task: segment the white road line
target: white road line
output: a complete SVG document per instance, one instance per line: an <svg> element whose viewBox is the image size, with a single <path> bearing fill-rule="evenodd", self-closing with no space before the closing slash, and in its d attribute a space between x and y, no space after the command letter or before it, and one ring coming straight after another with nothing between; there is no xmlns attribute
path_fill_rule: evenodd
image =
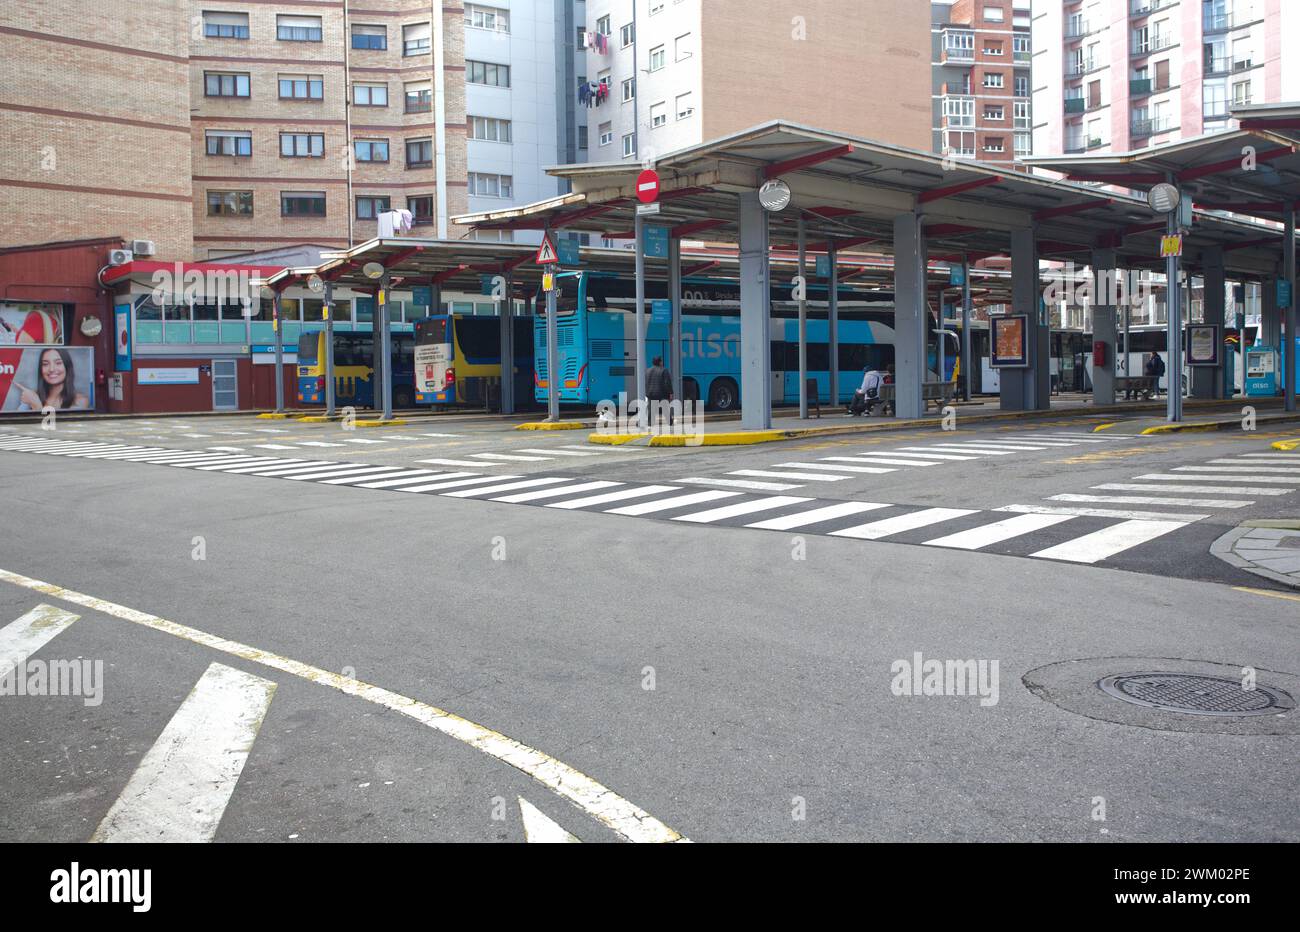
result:
<svg viewBox="0 0 1300 932"><path fill-rule="evenodd" d="M621 485L623 483L608 481L592 481L558 488L544 489L505 496L492 499L494 501L512 503L521 503L550 498L560 497L566 495Z"/></svg>
<svg viewBox="0 0 1300 932"><path fill-rule="evenodd" d="M30 440L6 445L6 449L23 452L53 449L79 448L85 445L85 441L57 441L44 438Z"/></svg>
<svg viewBox="0 0 1300 932"><path fill-rule="evenodd" d="M242 772L276 689L276 682L217 663L211 664L141 761L122 792L92 836L91 842L211 842Z"/></svg>
<svg viewBox="0 0 1300 932"><path fill-rule="evenodd" d="M1300 476L1300 466L1295 466L1246 465L1242 466L1188 466L1174 467L1172 471L1177 472L1201 472L1276 474Z"/></svg>
<svg viewBox="0 0 1300 932"><path fill-rule="evenodd" d="M1264 460L1274 460L1286 462L1300 462L1300 454L1293 453L1289 454L1285 453L1246 453L1240 455L1243 457Z"/></svg>
<svg viewBox="0 0 1300 932"><path fill-rule="evenodd" d="M101 458L112 455L143 452L145 448L139 445L114 445L112 446L101 446L97 449L87 450L71 454L74 458Z"/></svg>
<svg viewBox="0 0 1300 932"><path fill-rule="evenodd" d="M490 453L472 453L471 456L476 458L496 461L497 460L509 462L545 462L549 457L541 456L526 456L506 454Z"/></svg>
<svg viewBox="0 0 1300 932"><path fill-rule="evenodd" d="M848 472L877 475L890 473L898 469L878 466L848 465L846 464L858 464L862 462L858 457L837 457L824 457L820 459L829 462L836 462L836 466L818 466L814 464L803 464L808 468L816 468L832 470L839 472ZM846 465L837 465L841 463Z"/></svg>
<svg viewBox="0 0 1300 932"><path fill-rule="evenodd" d="M283 464L285 460L275 457L249 457L246 461L238 464L220 464L196 467L196 471L221 471L230 470L241 467L264 466L268 467L277 464Z"/></svg>
<svg viewBox="0 0 1300 932"><path fill-rule="evenodd" d="M1116 496L1077 494L1061 494L1047 497L1049 501L1109 504L1130 504L1163 506L1167 505L1218 508L1239 508L1249 506L1255 502L1247 500L1228 500L1197 498L1142 496Z"/></svg>
<svg viewBox="0 0 1300 932"><path fill-rule="evenodd" d="M717 508L676 517L671 520L704 524L761 511L770 510L786 506L805 503L814 499L789 496L775 496Z"/></svg>
<svg viewBox="0 0 1300 932"><path fill-rule="evenodd" d="M977 510L941 508L930 508L858 526L831 532L831 536L873 540L977 513Z"/></svg>
<svg viewBox="0 0 1300 932"><path fill-rule="evenodd" d="M569 456L574 457L597 456L601 454L590 451L580 451L556 449L522 448L517 452L541 454L549 456Z"/></svg>
<svg viewBox="0 0 1300 932"><path fill-rule="evenodd" d="M1109 483L1090 487L1097 490L1110 491L1146 491L1166 493L1171 492L1214 493L1266 495L1285 495L1296 490L1289 488L1275 488L1239 486L1166 485L1143 483Z"/></svg>
<svg viewBox="0 0 1300 932"><path fill-rule="evenodd" d="M1094 433L1064 432L1059 431L1043 434L1047 437L1063 437L1081 440L1088 442L1110 442L1125 439L1117 436L1107 436Z"/></svg>
<svg viewBox="0 0 1300 932"><path fill-rule="evenodd" d="M545 507L569 510L600 505L665 492L681 491L677 486L651 485L634 488L625 489L614 492L562 502L549 504Z"/></svg>
<svg viewBox="0 0 1300 932"><path fill-rule="evenodd" d="M895 451L887 451L894 455L905 455L909 451L931 454L928 458L941 458L947 460L974 460L979 458L974 451L968 451L968 455L957 455L952 447L908 447ZM954 449L963 449L959 447Z"/></svg>
<svg viewBox="0 0 1300 932"><path fill-rule="evenodd" d="M269 444L254 444L255 447L259 449L278 450L292 450L296 448L296 446L292 445L268 443Z"/></svg>
<svg viewBox="0 0 1300 932"><path fill-rule="evenodd" d="M126 452L107 454L93 454L85 458L101 458L107 460L119 460L128 461L142 458L152 455L156 455L163 452L163 448L147 448L138 448L130 452Z"/></svg>
<svg viewBox="0 0 1300 932"><path fill-rule="evenodd" d="M344 438L344 442L358 444L381 444L385 442L379 439L357 438Z"/></svg>
<svg viewBox="0 0 1300 932"><path fill-rule="evenodd" d="M521 480L498 485L441 493L447 497L453 497L466 498L479 495L489 495L521 489L572 481L569 477L545 477Z"/></svg>
<svg viewBox="0 0 1300 932"><path fill-rule="evenodd" d="M392 479L407 474L407 471L399 467L390 467L386 473L373 473L362 476L346 476L339 478L325 480L320 484L333 485L342 485L349 484L371 479Z"/></svg>
<svg viewBox="0 0 1300 932"><path fill-rule="evenodd" d="M0 679L7 677L11 672L80 617L46 604L40 604L14 621L0 629Z"/></svg>
<svg viewBox="0 0 1300 932"><path fill-rule="evenodd" d="M422 459L414 462L423 464L438 465L460 467L476 467L480 468L493 464L478 460L431 459Z"/></svg>
<svg viewBox="0 0 1300 932"><path fill-rule="evenodd" d="M204 438L208 438L212 435L204 433L186 433L181 435L190 438L199 439Z"/></svg>
<svg viewBox="0 0 1300 932"><path fill-rule="evenodd" d="M1066 447L1076 445L1084 441L1073 439L1069 440L1061 438L1053 439L1014 435L999 435L998 440L1014 443L1028 443L1041 446L1060 447Z"/></svg>
<svg viewBox="0 0 1300 932"><path fill-rule="evenodd" d="M1156 521L1177 520L1189 523L1209 518L1210 514L1171 513L1061 506L1030 505L1016 504L993 509L999 512L1031 513L1042 514L1064 514L1091 517L1112 518L1131 520L1151 520Z"/></svg>
<svg viewBox="0 0 1300 932"><path fill-rule="evenodd" d="M1031 554L1032 557L1079 563L1093 564L1186 526L1187 522L1175 520L1130 520Z"/></svg>
<svg viewBox="0 0 1300 932"><path fill-rule="evenodd" d="M1257 467L1266 467L1270 469L1275 467L1288 468L1288 465L1296 471L1300 471L1300 460L1294 459L1264 460L1239 458L1211 459L1209 463L1215 465L1224 465L1243 466L1252 468Z"/></svg>
<svg viewBox="0 0 1300 932"><path fill-rule="evenodd" d="M5 570L0 570L0 580L165 633L359 698L402 715L476 749L525 773L558 795L565 798L627 840L637 842L679 842L687 839L600 783L547 754L445 710L369 684L145 613Z"/></svg>
<svg viewBox="0 0 1300 932"><path fill-rule="evenodd" d="M397 491L419 493L480 484L488 482L499 482L506 479L522 478L518 476L507 476L495 475L493 476L481 476L474 478L459 479L452 481L441 481L409 487L399 487Z"/></svg>
<svg viewBox="0 0 1300 932"><path fill-rule="evenodd" d="M235 453L245 453L247 448L231 446L213 446L208 448L209 450L214 452Z"/></svg>
<svg viewBox="0 0 1300 932"><path fill-rule="evenodd" d="M319 441L299 441L297 445L299 446L318 447L341 447L345 445L341 443Z"/></svg>
<svg viewBox="0 0 1300 932"><path fill-rule="evenodd" d="M973 444L957 443L949 444L937 445L929 448L915 447L909 447L910 450L919 450L931 449L939 451L972 453L984 455L1012 455L1018 451L979 446Z"/></svg>
<svg viewBox="0 0 1300 932"><path fill-rule="evenodd" d="M891 457L901 457L919 460L960 461L973 460L979 458L974 456L937 453L925 454L904 452L906 450L887 450L883 453ZM872 454L860 454L864 455L874 455Z"/></svg>
<svg viewBox="0 0 1300 932"><path fill-rule="evenodd" d="M1026 443L1017 443L1006 441L965 441L957 442L958 446L968 449L979 448L979 449L1008 450L1014 452L1035 452L1053 449L1049 446Z"/></svg>
<svg viewBox="0 0 1300 932"><path fill-rule="evenodd" d="M247 474L261 476L276 476L297 471L320 468L329 465L331 461L286 459L279 461L280 465L275 466L238 467L227 470L228 474Z"/></svg>
<svg viewBox="0 0 1300 932"><path fill-rule="evenodd" d="M587 446L572 444L561 445L561 449L580 450L591 454L600 455L605 455L622 451L643 451L649 448L621 446L614 448L594 448Z"/></svg>
<svg viewBox="0 0 1300 932"><path fill-rule="evenodd" d="M1157 474L1142 474L1134 478L1141 480L1191 482L1211 482L1215 483L1236 482L1266 484L1287 484L1297 482L1297 477L1247 476L1226 475L1218 473L1206 475L1184 474Z"/></svg>
<svg viewBox="0 0 1300 932"><path fill-rule="evenodd" d="M381 435L383 439L413 441L418 442L418 437L407 435Z"/></svg>
<svg viewBox="0 0 1300 932"><path fill-rule="evenodd" d="M269 458L245 454L243 455L233 455L231 459L220 462L214 465L201 466L193 467L197 471L202 470L207 471L235 466L243 465L266 464Z"/></svg>
<svg viewBox="0 0 1300 932"><path fill-rule="evenodd" d="M551 819L522 797L517 797L525 835L525 842L530 843L580 843L579 839Z"/></svg>
<svg viewBox="0 0 1300 932"><path fill-rule="evenodd" d="M229 455L205 454L174 452L143 458L143 462L156 465L168 465L174 463L184 463L192 461L200 461L221 459Z"/></svg>
<svg viewBox="0 0 1300 932"><path fill-rule="evenodd" d="M853 476L825 473L783 472L764 470L755 470L750 469L730 471L726 475L745 476L763 478L772 478L792 480L817 481L842 481L854 478Z"/></svg>
<svg viewBox="0 0 1300 932"><path fill-rule="evenodd" d="M456 434L449 433L425 432L420 434L419 436L435 438L455 438L461 436Z"/></svg>
<svg viewBox="0 0 1300 932"><path fill-rule="evenodd" d="M247 458L229 454L216 455L210 454L204 456L172 460L162 463L154 461L148 461L154 464L184 467L196 467L202 465L222 463L228 463Z"/></svg>
<svg viewBox="0 0 1300 932"><path fill-rule="evenodd" d="M630 505L612 509L606 509L604 513L636 516L727 498L736 497L742 493L736 492L714 490L687 494L649 502Z"/></svg>
<svg viewBox="0 0 1300 932"><path fill-rule="evenodd" d="M132 448L128 445L123 444L87 443L81 443L75 450L62 450L54 452L50 455L63 456L84 456L94 453L124 452Z"/></svg>
<svg viewBox="0 0 1300 932"><path fill-rule="evenodd" d="M414 470L408 473L404 473L402 477L394 476L380 481L359 483L356 487L381 489L424 482L435 476L441 479L448 480L474 475L472 473L462 472L455 472L439 474L433 471L423 470Z"/></svg>
<svg viewBox="0 0 1300 932"><path fill-rule="evenodd" d="M901 467L924 467L942 465L942 463L934 461L897 459L878 456L859 455L853 458L842 458L846 461L859 462L867 464Z"/></svg>
<svg viewBox="0 0 1300 932"><path fill-rule="evenodd" d="M745 525L749 528L776 530L788 530L826 521L888 507L890 506L886 504L866 502L844 502L798 513L765 520Z"/></svg>
<svg viewBox="0 0 1300 932"><path fill-rule="evenodd" d="M715 479L704 477L688 477L690 478L675 479L674 482L698 485L711 485L729 488L738 488L755 491L786 491L799 488L800 484L765 482L756 480L726 479Z"/></svg>
<svg viewBox="0 0 1300 932"><path fill-rule="evenodd" d="M924 542L925 546L932 546L968 550L977 550L981 548L1053 526L1066 521L1073 520L1073 516L1060 515L1023 514L983 526L956 533Z"/></svg>
<svg viewBox="0 0 1300 932"><path fill-rule="evenodd" d="M361 466L341 464L336 467L317 470L310 470L304 473L297 473L289 475L285 478L295 481L304 481L339 477L345 475L359 475L365 473L390 472L394 467Z"/></svg>

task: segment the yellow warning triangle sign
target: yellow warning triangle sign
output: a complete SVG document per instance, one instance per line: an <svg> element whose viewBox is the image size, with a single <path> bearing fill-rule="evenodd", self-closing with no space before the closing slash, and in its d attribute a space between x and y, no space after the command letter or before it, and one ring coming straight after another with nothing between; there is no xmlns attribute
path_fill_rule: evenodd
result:
<svg viewBox="0 0 1300 932"><path fill-rule="evenodd" d="M558 255L549 235L545 235L541 244L538 250L535 262L540 265L553 264L558 263Z"/></svg>

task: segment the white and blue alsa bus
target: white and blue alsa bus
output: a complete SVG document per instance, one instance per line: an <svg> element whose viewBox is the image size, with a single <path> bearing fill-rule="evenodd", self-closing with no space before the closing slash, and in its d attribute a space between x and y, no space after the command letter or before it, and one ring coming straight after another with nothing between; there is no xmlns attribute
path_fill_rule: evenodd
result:
<svg viewBox="0 0 1300 932"><path fill-rule="evenodd" d="M576 272L556 275L559 390L560 402L590 406L623 393L635 396L635 282L606 273ZM711 410L734 410L740 407L740 346L739 285L735 282L687 278L682 283L682 384L686 400L704 399ZM842 284L839 299L839 403L850 400L866 367L883 369L894 360L893 294L859 291ZM771 353L774 403L798 403L798 308L787 287L772 287ZM817 380L819 398L829 402L829 359L826 285L808 284L807 359L808 378ZM550 374L547 369L545 295L538 293L535 318L536 400L547 400ZM667 323L647 323L646 362L659 355L669 362ZM662 281L645 282L646 302L667 297L667 285Z"/></svg>

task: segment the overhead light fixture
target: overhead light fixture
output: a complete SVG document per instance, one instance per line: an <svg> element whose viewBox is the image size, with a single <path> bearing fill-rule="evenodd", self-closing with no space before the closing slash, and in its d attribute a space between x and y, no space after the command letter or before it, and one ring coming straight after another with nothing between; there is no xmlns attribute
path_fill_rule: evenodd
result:
<svg viewBox="0 0 1300 932"><path fill-rule="evenodd" d="M773 179L764 183L760 188L758 194L760 203L767 211L778 212L786 208L791 201L791 191L788 185L782 179Z"/></svg>
<svg viewBox="0 0 1300 932"><path fill-rule="evenodd" d="M382 277L385 271L384 266L377 262L369 262L364 265L362 269L364 275L369 279L376 280Z"/></svg>
<svg viewBox="0 0 1300 932"><path fill-rule="evenodd" d="M1148 193L1147 198L1149 206L1158 214L1170 214L1176 210L1181 200L1181 195L1179 190L1174 184L1162 183L1154 186Z"/></svg>
<svg viewBox="0 0 1300 932"><path fill-rule="evenodd" d="M307 280L307 285L310 290L315 293L321 293L324 289L324 280L317 274L313 273Z"/></svg>

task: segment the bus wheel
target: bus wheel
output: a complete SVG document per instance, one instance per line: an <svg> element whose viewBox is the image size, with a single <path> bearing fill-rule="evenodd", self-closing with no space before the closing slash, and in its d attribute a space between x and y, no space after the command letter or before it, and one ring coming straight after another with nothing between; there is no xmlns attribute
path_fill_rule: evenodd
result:
<svg viewBox="0 0 1300 932"><path fill-rule="evenodd" d="M736 384L730 378L718 378L711 383L708 405L712 409L722 411L732 411L739 407L739 398Z"/></svg>
<svg viewBox="0 0 1300 932"><path fill-rule="evenodd" d="M395 408L403 409L412 407L412 396L410 390L406 388L399 388L394 391L393 404Z"/></svg>
<svg viewBox="0 0 1300 932"><path fill-rule="evenodd" d="M700 397L698 382L691 378L685 378L682 382L683 401L698 402Z"/></svg>

